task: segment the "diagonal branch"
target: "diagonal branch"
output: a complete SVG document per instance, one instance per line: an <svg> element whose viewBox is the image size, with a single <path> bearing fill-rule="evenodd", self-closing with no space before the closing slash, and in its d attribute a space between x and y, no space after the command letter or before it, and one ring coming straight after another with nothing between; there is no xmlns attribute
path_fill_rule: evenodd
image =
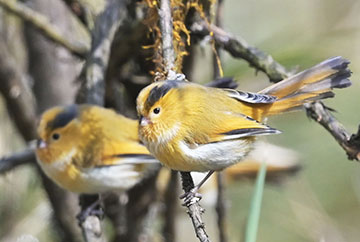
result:
<svg viewBox="0 0 360 242"><path fill-rule="evenodd" d="M70 51L70 52L79 57L84 58L86 54L89 50L89 43L86 43L65 38L58 28L49 21L47 17L27 7L23 4L18 1L0 0L0 6L9 12L19 17L25 21L32 25L44 34L48 38L62 46Z"/></svg>
<svg viewBox="0 0 360 242"><path fill-rule="evenodd" d="M335 117L331 114L329 109L321 102L315 102L310 104L305 104L306 112L307 110L307 115L320 124L330 133L339 144L347 153L349 159L353 160L355 159L359 161L360 159L360 143L355 141L360 138L359 133L357 134L350 135L348 132L339 121L335 119Z"/></svg>
<svg viewBox="0 0 360 242"><path fill-rule="evenodd" d="M8 157L4 157L0 159L0 174L3 174L12 169L20 165L31 163L35 163L36 158L35 157L34 150L30 149L26 149L26 150L16 153L15 153Z"/></svg>
<svg viewBox="0 0 360 242"><path fill-rule="evenodd" d="M246 41L238 37L235 37L231 34L226 32L222 29L214 25L210 25L203 21L201 22L195 22L191 27L191 31L193 35L197 35L202 37L212 35L217 45L224 49L235 58L240 58L245 60L253 67L265 73L269 78L271 82L277 82L287 77L290 73L280 64L274 60L271 56L264 52L254 47L249 45Z"/></svg>

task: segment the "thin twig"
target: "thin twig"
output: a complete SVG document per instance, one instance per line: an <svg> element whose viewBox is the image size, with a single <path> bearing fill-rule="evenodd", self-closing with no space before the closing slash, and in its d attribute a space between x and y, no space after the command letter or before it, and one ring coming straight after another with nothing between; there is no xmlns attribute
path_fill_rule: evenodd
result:
<svg viewBox="0 0 360 242"><path fill-rule="evenodd" d="M238 37L235 37L229 33L226 32L222 29L214 25L210 25L203 21L204 22L195 22L191 27L192 34L195 35L206 36L212 34L216 44L220 46L228 52L235 58L241 58L247 61L250 65L259 70L265 73L269 78L271 82L277 82L287 77L290 73L280 64L274 60L271 56L260 50L256 48L251 46L244 40Z"/></svg>
<svg viewBox="0 0 360 242"><path fill-rule="evenodd" d="M188 208L187 212L191 218L196 235L201 242L210 242L210 241L207 234L205 230L205 225L203 221L201 216L204 211L204 210L197 201L193 203L189 203L185 204ZM185 193L190 192L194 187L194 185L190 172L181 172L182 184L183 189Z"/></svg>
<svg viewBox="0 0 360 242"><path fill-rule="evenodd" d="M173 46L173 21L172 19L170 1L168 0L161 0L159 12L160 22L160 28L162 36L162 54L163 58L164 70L167 75L167 79L175 79L171 76L175 73L171 72L174 71L175 61L175 54Z"/></svg>
<svg viewBox="0 0 360 242"><path fill-rule="evenodd" d="M48 38L69 50L73 54L82 58L87 54L90 48L90 43L86 43L65 38L61 33L58 28L49 21L47 17L29 8L25 5L18 1L0 0L0 6L2 7L11 13L19 17L28 23L29 23L39 30Z"/></svg>
<svg viewBox="0 0 360 242"><path fill-rule="evenodd" d="M26 150L16 153L14 153L10 156L1 158L0 161L0 174L3 174L12 169L20 165L31 163L35 163L36 159L35 157L34 150L32 149L26 149Z"/></svg>
<svg viewBox="0 0 360 242"><path fill-rule="evenodd" d="M329 109L321 102L315 102L310 104L305 104L307 115L320 124L330 133L339 144L347 153L349 159L354 160L352 159L360 160L360 143L356 142L360 133L351 135L348 132L339 121L335 119L335 117L331 114Z"/></svg>

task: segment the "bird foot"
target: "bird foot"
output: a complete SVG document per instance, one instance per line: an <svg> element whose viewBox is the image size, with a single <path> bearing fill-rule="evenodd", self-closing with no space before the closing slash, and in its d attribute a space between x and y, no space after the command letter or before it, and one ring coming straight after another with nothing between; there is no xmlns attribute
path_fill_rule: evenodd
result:
<svg viewBox="0 0 360 242"><path fill-rule="evenodd" d="M202 194L198 193L198 189L199 188L195 187L193 189L188 192L185 193L180 196L180 199L183 199L184 203L182 205L187 207L191 205L200 201L202 197Z"/></svg>
<svg viewBox="0 0 360 242"><path fill-rule="evenodd" d="M101 220L102 220L104 216L104 212L102 206L101 208L100 200L97 200L89 206L84 209L81 210L81 211L76 217L79 223L80 224L84 222L88 216L96 216Z"/></svg>

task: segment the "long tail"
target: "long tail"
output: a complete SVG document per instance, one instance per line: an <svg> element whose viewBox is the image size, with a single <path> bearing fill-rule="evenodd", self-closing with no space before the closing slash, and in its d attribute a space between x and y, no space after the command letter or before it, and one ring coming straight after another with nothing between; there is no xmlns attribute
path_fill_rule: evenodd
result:
<svg viewBox="0 0 360 242"><path fill-rule="evenodd" d="M328 59L313 67L297 74L267 88L259 92L261 94L276 96L277 100L273 103L267 106L261 116L263 117L277 114L301 107L304 103L321 99L332 97L335 95L331 90L334 88L344 88L350 86L352 82L347 78L351 76L351 72L348 68L349 61L341 57L335 57Z"/></svg>

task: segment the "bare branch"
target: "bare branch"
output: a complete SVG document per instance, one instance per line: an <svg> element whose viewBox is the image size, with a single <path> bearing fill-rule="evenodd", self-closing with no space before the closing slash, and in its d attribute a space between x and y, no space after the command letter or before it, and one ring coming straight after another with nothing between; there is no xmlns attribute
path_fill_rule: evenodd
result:
<svg viewBox="0 0 360 242"><path fill-rule="evenodd" d="M10 156L1 158L0 161L0 174L3 174L12 169L20 165L31 163L35 163L36 158L35 157L34 150L30 149L26 149L26 150L16 153L15 153Z"/></svg>
<svg viewBox="0 0 360 242"><path fill-rule="evenodd" d="M27 7L23 4L17 1L0 0L0 6L19 17L39 30L48 38L62 46L67 49L72 53L77 56L84 58L89 50L89 43L86 43L65 38L64 37L56 26L52 24L45 16Z"/></svg>
<svg viewBox="0 0 360 242"><path fill-rule="evenodd" d="M349 159L354 160L352 159L360 160L360 143L356 142L359 136L359 133L351 136L346 130L340 122L331 114L329 109L321 102L316 102L304 105L307 111L307 115L320 124L332 135L339 144L347 153Z"/></svg>
<svg viewBox="0 0 360 242"><path fill-rule="evenodd" d="M210 242L210 241L207 234L205 230L205 225L203 221L201 216L204 211L204 210L197 201L193 203L189 203L185 204L188 208L187 212L191 218L196 235L201 242ZM186 193L191 191L194 187L194 185L190 172L181 172L182 184L183 189Z"/></svg>
<svg viewBox="0 0 360 242"><path fill-rule="evenodd" d="M260 50L256 48L251 46L244 40L238 37L234 37L234 36L226 32L222 29L213 25L209 25L203 21L201 22L196 22L191 26L191 30L193 35L198 35L202 36L213 35L216 44L220 46L231 54L234 58L241 58L247 61L250 65L259 70L265 73L269 78L271 82L277 82L287 77L290 73L280 64L274 60L271 56Z"/></svg>

